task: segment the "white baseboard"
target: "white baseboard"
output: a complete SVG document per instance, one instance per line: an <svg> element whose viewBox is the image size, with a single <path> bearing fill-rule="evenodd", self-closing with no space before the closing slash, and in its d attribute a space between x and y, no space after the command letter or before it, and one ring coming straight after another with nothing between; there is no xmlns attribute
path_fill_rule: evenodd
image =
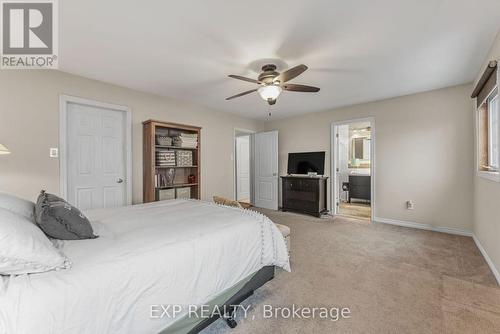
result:
<svg viewBox="0 0 500 334"><path fill-rule="evenodd" d="M382 218L378 217L374 217L375 222L387 224L400 226L419 229L428 230L438 232L451 234L464 236L468 236L472 237L473 235L472 231L455 228L443 227L435 226L428 224L419 223L392 219Z"/></svg>
<svg viewBox="0 0 500 334"><path fill-rule="evenodd" d="M496 267L484 248L481 244L479 240L474 233L472 236L475 243L490 268L496 279L498 284L500 285L500 274Z"/></svg>

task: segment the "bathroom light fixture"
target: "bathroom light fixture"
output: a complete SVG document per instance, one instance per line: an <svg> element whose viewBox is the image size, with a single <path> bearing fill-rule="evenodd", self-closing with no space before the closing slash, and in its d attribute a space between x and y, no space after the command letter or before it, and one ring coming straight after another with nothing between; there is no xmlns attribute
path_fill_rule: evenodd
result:
<svg viewBox="0 0 500 334"><path fill-rule="evenodd" d="M0 144L0 155L4 155L12 153L4 146L5 145Z"/></svg>

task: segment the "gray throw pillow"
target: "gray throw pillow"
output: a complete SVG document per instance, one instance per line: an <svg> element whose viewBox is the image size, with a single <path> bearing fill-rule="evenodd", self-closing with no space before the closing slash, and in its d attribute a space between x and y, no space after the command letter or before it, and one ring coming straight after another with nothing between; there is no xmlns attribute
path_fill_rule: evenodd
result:
<svg viewBox="0 0 500 334"><path fill-rule="evenodd" d="M56 239L69 240L90 239L97 238L88 219L76 208L57 196L49 194L42 190L35 206L35 215L36 223L47 236Z"/></svg>

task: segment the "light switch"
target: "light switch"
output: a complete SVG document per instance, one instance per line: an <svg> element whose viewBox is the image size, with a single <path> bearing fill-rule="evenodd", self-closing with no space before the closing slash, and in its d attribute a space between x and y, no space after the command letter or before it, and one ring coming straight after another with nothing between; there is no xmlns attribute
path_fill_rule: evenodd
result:
<svg viewBox="0 0 500 334"><path fill-rule="evenodd" d="M52 158L58 158L58 148L50 148L49 156Z"/></svg>

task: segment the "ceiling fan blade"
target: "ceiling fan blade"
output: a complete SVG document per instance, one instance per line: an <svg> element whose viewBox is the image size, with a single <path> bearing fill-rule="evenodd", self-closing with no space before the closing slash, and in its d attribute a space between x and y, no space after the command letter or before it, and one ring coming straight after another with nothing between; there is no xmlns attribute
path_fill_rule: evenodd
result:
<svg viewBox="0 0 500 334"><path fill-rule="evenodd" d="M286 71L282 73L275 78L274 79L275 82L278 81L281 83L283 83L293 79L294 78L298 76L308 69L307 65L301 64Z"/></svg>
<svg viewBox="0 0 500 334"><path fill-rule="evenodd" d="M284 86L283 84L283 89L288 91L305 92L316 92L320 91L320 88L311 86L296 84L285 84Z"/></svg>
<svg viewBox="0 0 500 334"><path fill-rule="evenodd" d="M227 75L230 77L236 79L245 81L258 84L260 83L259 81L254 79L248 78L242 76L234 75Z"/></svg>
<svg viewBox="0 0 500 334"><path fill-rule="evenodd" d="M249 90L242 93L237 94L233 96L226 98L226 100L230 100L235 98L243 96L257 91L257 89L251 89L253 90Z"/></svg>

